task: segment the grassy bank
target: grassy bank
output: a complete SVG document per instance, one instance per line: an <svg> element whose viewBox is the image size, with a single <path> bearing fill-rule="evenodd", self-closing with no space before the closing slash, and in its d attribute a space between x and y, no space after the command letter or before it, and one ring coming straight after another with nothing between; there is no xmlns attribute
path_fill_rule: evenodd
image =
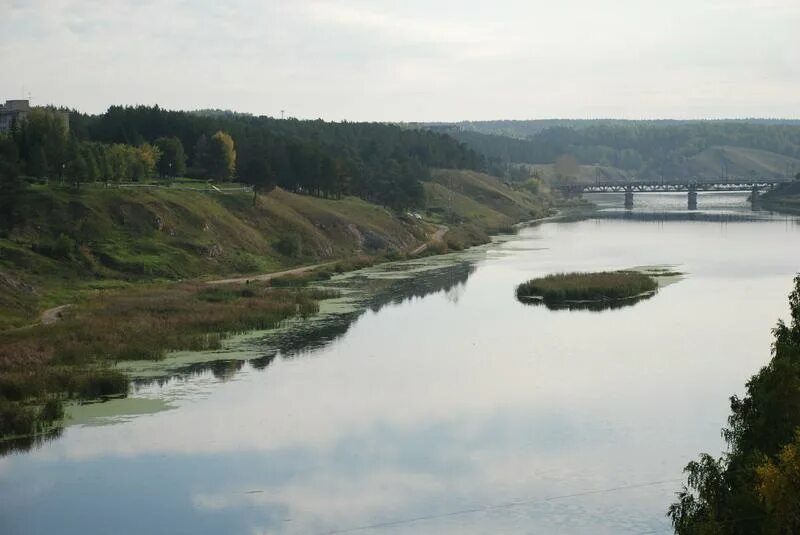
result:
<svg viewBox="0 0 800 535"><path fill-rule="evenodd" d="M196 282L165 285L147 285L101 295L69 310L61 321L51 325L40 325L0 332L0 437L46 433L62 416L61 402L70 399L94 399L127 394L128 378L110 368L112 364L121 360L159 359L168 351L218 349L227 334L274 327L291 316L315 313L318 309L318 299L331 296L318 290L281 289L265 284L246 284L215 286Z"/></svg>
<svg viewBox="0 0 800 535"><path fill-rule="evenodd" d="M760 207L769 210L794 214L800 214L800 179L794 182L781 185L776 188L761 195L758 200Z"/></svg>
<svg viewBox="0 0 800 535"><path fill-rule="evenodd" d="M436 240L420 254L436 254L485 242L492 233L511 228L512 224L548 214L547 202L528 193L516 191L484 174L462 171L438 171L426 186L426 205L417 214L394 212L356 198L333 200L293 194L277 189L254 202L250 193L223 194L206 191L89 187L79 191L57 187L33 186L26 189L16 226L0 239L0 436L47 434L61 418L61 403L69 399L89 399L127 394L128 378L112 369L112 364L122 360L159 359L168 351L217 349L227 334L269 328L294 315L316 312L318 300L330 296L305 286L339 273L409 256L437 232ZM311 264L325 264L316 269L259 282L207 285L204 280L280 271ZM38 323L43 309L70 304L61 321L47 325Z"/></svg>
<svg viewBox="0 0 800 535"><path fill-rule="evenodd" d="M519 299L537 299L549 304L567 304L573 302L596 302L615 301L633 298L645 294L655 292L658 287L657 281L651 276L641 273L630 271L617 271L613 272L579 273L556 274L531 280L519 285L515 293Z"/></svg>
<svg viewBox="0 0 800 535"><path fill-rule="evenodd" d="M80 303L98 293L148 282L252 274L284 270L297 266L353 258L399 258L420 246L444 223L449 229L442 241L426 253L463 248L487 241L489 235L519 222L547 214L547 201L523 191L515 191L488 175L465 171L436 171L426 186L426 206L418 208L425 221L404 212L398 213L353 197L336 200L294 194L278 189L260 197L255 205L249 192L222 194L211 191L89 187L76 190L54 186L29 186L22 199L17 225L0 240L0 330L34 323L42 310L67 303Z"/></svg>
<svg viewBox="0 0 800 535"><path fill-rule="evenodd" d="M491 235L512 231L515 223L545 217L551 213L551 201L548 195L535 195L524 189L513 189L493 178L481 173L469 171L437 170L433 173L431 181L424 184L426 192L426 204L425 213L430 220L438 224L446 225L449 229L441 244L434 245L432 252L441 253L450 250L460 250L470 246L486 243Z"/></svg>

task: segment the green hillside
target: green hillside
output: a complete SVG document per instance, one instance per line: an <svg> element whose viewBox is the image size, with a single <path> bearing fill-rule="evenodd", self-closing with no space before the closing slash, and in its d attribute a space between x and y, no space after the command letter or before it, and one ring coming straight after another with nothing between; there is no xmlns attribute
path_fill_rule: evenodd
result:
<svg viewBox="0 0 800 535"><path fill-rule="evenodd" d="M743 147L727 146L715 146L704 150L688 159L678 176L689 176L701 179L717 179L721 177L731 178L756 176L769 178L774 177L783 177L800 171L800 159L790 157L768 151ZM627 170L608 165L592 164L590 165L580 165L575 177L580 183L591 183L597 180L608 181L633 181L641 178L641 174L633 170ZM555 181L557 175L554 164L527 164L530 169L548 182Z"/></svg>
<svg viewBox="0 0 800 535"><path fill-rule="evenodd" d="M794 176L800 169L800 123L792 121L747 120L742 121L574 121L486 123L484 128L475 128L471 125L436 126L437 131L444 131L486 157L492 169L502 170L504 164L553 165L562 157L570 157L585 166L594 166L640 180L673 179L687 177L715 178L720 176L743 178L755 175L771 177ZM596 179L593 170L581 172L580 177Z"/></svg>
<svg viewBox="0 0 800 535"><path fill-rule="evenodd" d="M40 186L28 186L20 203L19 222L0 243L0 328L32 322L42 309L67 303L97 292L142 281L171 280L269 272L297 266L364 255L374 256L406 254L425 243L438 228L434 223L446 224L459 247L486 241L487 235L507 225L546 214L545 204L527 193L514 191L489 175L464 171L435 171L431 182L426 182L428 219L424 221L406 212L397 212L352 196L335 200L291 193L278 188L260 197L254 206L251 193L223 193L157 188L125 188L85 186L80 190Z"/></svg>
<svg viewBox="0 0 800 535"><path fill-rule="evenodd" d="M689 159L688 168L691 175L706 178L716 178L721 176L738 177L756 176L763 177L781 177L794 174L792 170L800 171L800 159L794 158L768 151L744 147L722 146L715 146L707 149Z"/></svg>

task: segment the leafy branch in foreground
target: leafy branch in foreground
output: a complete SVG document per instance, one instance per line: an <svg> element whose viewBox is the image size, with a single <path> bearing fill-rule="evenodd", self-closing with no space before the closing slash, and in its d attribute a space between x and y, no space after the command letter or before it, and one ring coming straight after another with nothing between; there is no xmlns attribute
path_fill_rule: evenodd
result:
<svg viewBox="0 0 800 535"><path fill-rule="evenodd" d="M731 414L723 434L730 451L718 460L705 453L685 467L687 481L668 510L675 532L680 535L714 533L746 534L761 533L800 533L800 275L794 279L794 288L789 297L791 319L789 326L780 320L774 330L773 357L747 384L747 393L743 398L731 397Z"/></svg>

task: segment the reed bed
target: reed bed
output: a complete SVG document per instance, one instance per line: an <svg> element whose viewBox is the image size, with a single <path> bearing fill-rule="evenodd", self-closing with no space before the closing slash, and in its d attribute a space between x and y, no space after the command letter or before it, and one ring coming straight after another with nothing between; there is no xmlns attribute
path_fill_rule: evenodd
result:
<svg viewBox="0 0 800 535"><path fill-rule="evenodd" d="M555 274L531 280L519 285L516 290L517 297L521 299L538 299L548 303L588 302L593 301L611 301L627 299L655 292L658 287L657 281L652 277L642 273L631 271L611 271L609 272L581 273L565 273Z"/></svg>

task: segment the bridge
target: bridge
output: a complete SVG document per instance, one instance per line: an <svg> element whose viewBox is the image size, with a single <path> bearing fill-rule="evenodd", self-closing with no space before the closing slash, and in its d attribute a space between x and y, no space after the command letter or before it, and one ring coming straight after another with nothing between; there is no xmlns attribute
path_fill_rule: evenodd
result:
<svg viewBox="0 0 800 535"><path fill-rule="evenodd" d="M755 201L762 190L768 190L784 183L791 182L793 178L743 178L737 179L700 180L695 179L648 181L597 181L593 183L580 183L566 184L555 187L567 196L577 196L586 193L625 193L625 208L633 208L633 193L653 193L684 192L688 193L688 209L697 209L697 192L726 192L749 191L752 195L751 199Z"/></svg>

